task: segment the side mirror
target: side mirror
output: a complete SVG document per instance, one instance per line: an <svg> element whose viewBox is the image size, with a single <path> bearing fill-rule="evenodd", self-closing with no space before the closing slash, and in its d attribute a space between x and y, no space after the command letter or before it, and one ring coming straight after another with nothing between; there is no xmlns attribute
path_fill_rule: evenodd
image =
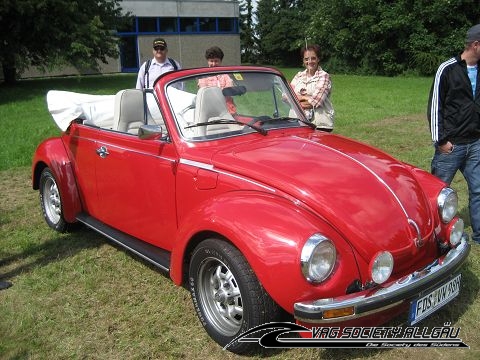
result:
<svg viewBox="0 0 480 360"><path fill-rule="evenodd" d="M157 140L162 138L162 127L159 125L141 125L138 131L138 137L143 140Z"/></svg>

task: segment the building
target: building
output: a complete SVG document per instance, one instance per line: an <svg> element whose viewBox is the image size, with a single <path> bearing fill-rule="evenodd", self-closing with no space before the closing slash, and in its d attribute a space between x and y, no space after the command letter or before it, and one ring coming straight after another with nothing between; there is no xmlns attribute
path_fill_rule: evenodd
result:
<svg viewBox="0 0 480 360"><path fill-rule="evenodd" d="M239 21L240 13L238 0L131 0L120 2L120 6L134 15L133 21L127 29L117 29L117 34L121 38L120 55L119 59L110 59L107 64L101 64L101 73L137 72L142 63L153 56L152 51L152 40L157 37L162 37L166 40L169 50L168 56L174 58L180 62L183 68L206 66L206 61L204 56L206 48L215 45L221 47L225 54L223 64L228 65L236 65L241 63ZM23 78L42 76L74 75L79 73L75 68L64 68L45 74L41 74L35 69L31 69L22 74Z"/></svg>
<svg viewBox="0 0 480 360"><path fill-rule="evenodd" d="M121 54L119 67L121 72L137 71L140 65L147 59L152 57L152 40L160 35L166 40L169 48L169 56L175 58L185 67L192 67L205 66L206 62L204 57L205 49L214 45L221 47L225 54L224 64L229 65L240 64L239 5L237 0L189 0L185 1L171 0L131 0L122 2L122 8L135 15L135 20L130 29L122 29L119 33L122 39Z"/></svg>

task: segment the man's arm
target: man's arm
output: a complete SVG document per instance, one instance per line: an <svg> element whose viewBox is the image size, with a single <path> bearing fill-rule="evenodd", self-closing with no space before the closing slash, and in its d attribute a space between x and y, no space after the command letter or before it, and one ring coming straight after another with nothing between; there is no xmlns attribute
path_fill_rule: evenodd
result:
<svg viewBox="0 0 480 360"><path fill-rule="evenodd" d="M437 71L430 91L427 112L427 116L429 121L432 141L440 146L445 144L448 140L448 134L445 133L444 128L444 102L448 88L447 77L448 68L457 61L454 57L440 65Z"/></svg>
<svg viewBox="0 0 480 360"><path fill-rule="evenodd" d="M143 63L139 70L137 78L136 87L136 89L144 89L145 83L144 84L145 78L145 63Z"/></svg>

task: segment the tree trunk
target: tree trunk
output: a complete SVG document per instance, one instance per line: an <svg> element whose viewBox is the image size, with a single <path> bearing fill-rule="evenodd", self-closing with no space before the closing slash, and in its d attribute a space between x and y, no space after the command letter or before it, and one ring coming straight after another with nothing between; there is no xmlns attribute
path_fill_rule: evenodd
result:
<svg viewBox="0 0 480 360"><path fill-rule="evenodd" d="M16 83L16 70L15 66L9 66L8 64L4 63L2 63L2 65L4 81L7 85L12 85Z"/></svg>

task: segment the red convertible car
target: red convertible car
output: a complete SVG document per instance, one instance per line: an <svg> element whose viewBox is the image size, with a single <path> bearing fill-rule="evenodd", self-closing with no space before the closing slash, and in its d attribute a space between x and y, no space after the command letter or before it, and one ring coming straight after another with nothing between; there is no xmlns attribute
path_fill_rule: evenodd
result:
<svg viewBox="0 0 480 360"><path fill-rule="evenodd" d="M188 288L199 319L210 336L223 347L249 329L284 318L305 326L374 326L404 313L409 325L419 322L458 295L461 285L461 268L470 250L463 222L457 215L457 197L456 192L425 171L397 160L377 149L341 136L318 130L305 116L283 75L276 69L238 66L181 70L165 74L157 80L153 89L142 90L130 89L103 96L51 91L47 95L49 110L62 132L61 136L45 140L36 151L33 162L33 188L39 190L41 207L47 224L57 231L65 231L71 223L81 222L162 269L175 283ZM236 342L227 348L237 354L247 351L253 346L251 342Z"/></svg>

